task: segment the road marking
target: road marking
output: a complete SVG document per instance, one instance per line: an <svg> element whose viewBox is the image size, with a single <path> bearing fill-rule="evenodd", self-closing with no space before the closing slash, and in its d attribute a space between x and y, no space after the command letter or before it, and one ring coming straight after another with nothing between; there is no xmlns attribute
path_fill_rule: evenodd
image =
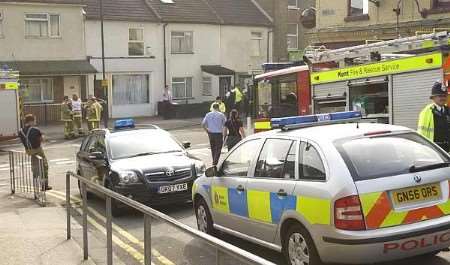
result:
<svg viewBox="0 0 450 265"><path fill-rule="evenodd" d="M114 230L119 234L125 238L132 243L138 245L143 249L144 249L144 242L143 242L119 226L114 223L112 223L113 230ZM176 265L168 259L162 255L156 249L152 249L152 256L156 258L164 265ZM103 222L106 223L106 217L105 217L100 213L94 209L90 207L88 207L89 212L99 219ZM66 194L62 192L54 190L47 192L50 193L55 193L60 194L55 196L57 196L65 202L65 198ZM82 203L81 199L73 196L71 196L71 200L72 200L76 203ZM59 197L59 195L63 196L64 197Z"/></svg>
<svg viewBox="0 0 450 265"><path fill-rule="evenodd" d="M48 161L53 162L67 161L71 159L66 158L62 158L60 159L53 159Z"/></svg>
<svg viewBox="0 0 450 265"><path fill-rule="evenodd" d="M11 166L8 164L0 164L0 168L7 167Z"/></svg>
<svg viewBox="0 0 450 265"><path fill-rule="evenodd" d="M0 168L0 171L8 171L11 169L9 168Z"/></svg>
<svg viewBox="0 0 450 265"><path fill-rule="evenodd" d="M64 161L60 162L57 162L54 164L58 165L62 165L73 164L76 162L74 161Z"/></svg>

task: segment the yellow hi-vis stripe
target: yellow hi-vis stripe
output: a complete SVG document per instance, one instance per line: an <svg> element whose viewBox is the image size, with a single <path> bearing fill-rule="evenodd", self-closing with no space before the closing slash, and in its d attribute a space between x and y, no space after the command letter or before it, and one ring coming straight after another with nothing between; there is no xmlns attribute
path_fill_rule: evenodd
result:
<svg viewBox="0 0 450 265"><path fill-rule="evenodd" d="M212 186L212 200L213 208L217 210L223 212L228 213L230 212L229 207L228 193L228 189L226 187L216 186Z"/></svg>
<svg viewBox="0 0 450 265"><path fill-rule="evenodd" d="M442 212L446 215L449 215L450 213L450 199L448 200L446 201L448 202L438 205L437 205Z"/></svg>
<svg viewBox="0 0 450 265"><path fill-rule="evenodd" d="M382 192L372 192L374 193L360 194L360 198L364 215L367 216L379 198L381 196Z"/></svg>
<svg viewBox="0 0 450 265"><path fill-rule="evenodd" d="M403 223L403 221L408 213L408 211L398 212L394 211L396 210L391 210L387 217L384 220L380 227L387 227L399 225Z"/></svg>
<svg viewBox="0 0 450 265"><path fill-rule="evenodd" d="M252 190L248 190L247 194L248 208L248 213L250 219L258 220L264 222L271 223L272 221L271 211L270 198L270 192L258 191Z"/></svg>
<svg viewBox="0 0 450 265"><path fill-rule="evenodd" d="M265 121L263 122L255 122L254 127L257 130L271 130L271 122L269 121Z"/></svg>
<svg viewBox="0 0 450 265"><path fill-rule="evenodd" d="M329 200L321 199L317 198L298 196L296 204L296 211L302 214L305 218L310 224L322 224L326 225L330 224L330 219L331 204Z"/></svg>

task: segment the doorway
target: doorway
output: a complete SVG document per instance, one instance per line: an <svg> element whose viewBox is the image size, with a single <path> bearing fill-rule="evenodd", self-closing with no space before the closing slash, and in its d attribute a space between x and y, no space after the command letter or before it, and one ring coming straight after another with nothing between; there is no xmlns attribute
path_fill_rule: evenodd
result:
<svg viewBox="0 0 450 265"><path fill-rule="evenodd" d="M232 77L230 76L225 76L223 77L219 77L219 96L224 99L227 92L230 88L231 91L231 85Z"/></svg>

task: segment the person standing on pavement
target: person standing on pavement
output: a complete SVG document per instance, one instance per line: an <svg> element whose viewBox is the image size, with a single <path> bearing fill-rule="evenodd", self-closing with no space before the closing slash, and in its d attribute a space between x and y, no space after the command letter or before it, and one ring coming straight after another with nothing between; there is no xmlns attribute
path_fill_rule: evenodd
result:
<svg viewBox="0 0 450 265"><path fill-rule="evenodd" d="M234 108L239 112L243 111L242 110L242 108L243 94L241 91L239 86L237 85L234 89L233 91L234 95L235 102L234 103Z"/></svg>
<svg viewBox="0 0 450 265"><path fill-rule="evenodd" d="M226 112L226 106L224 102L223 102L221 97L219 95L217 98L216 96L216 101L215 101L211 104L210 111L213 111L213 105L215 104L219 104L219 110L220 112L225 114Z"/></svg>
<svg viewBox="0 0 450 265"><path fill-rule="evenodd" d="M171 117L171 113L170 113L172 110L171 106L173 101L172 93L171 92L168 85L165 85L164 92L163 92L162 111L163 112L162 115L164 118L164 119L168 119Z"/></svg>
<svg viewBox="0 0 450 265"><path fill-rule="evenodd" d="M74 133L78 133L76 134L81 135L83 134L82 129L82 103L81 101L75 93L72 97L71 103L72 105L73 121L74 129Z"/></svg>
<svg viewBox="0 0 450 265"><path fill-rule="evenodd" d="M64 100L61 104L61 119L64 123L64 138L66 139L70 139L74 138L73 125L73 115L71 101L70 101L68 96L64 96Z"/></svg>
<svg viewBox="0 0 450 265"><path fill-rule="evenodd" d="M450 113L449 109L447 105L448 99L448 93L447 88L440 82L436 82L432 87L430 99L432 100L432 103L426 106L421 112L419 117L418 126L418 133L430 140L434 142L447 152L450 152Z"/></svg>
<svg viewBox="0 0 450 265"><path fill-rule="evenodd" d="M39 176L40 168L39 160L38 156L42 159L43 165L42 180L43 178L42 189L45 190L50 190L53 188L48 185L48 162L45 155L42 145L43 139L43 135L37 126L36 128L35 117L33 114L27 114L24 121L25 125L19 132L19 136L22 143L25 148L26 153L31 156L31 162L32 166L33 178L35 179Z"/></svg>
<svg viewBox="0 0 450 265"><path fill-rule="evenodd" d="M245 134L242 121L240 120L238 111L234 109L230 111L229 119L226 121L223 134L226 139L226 144L229 152L237 143L239 143L244 137L245 139Z"/></svg>
<svg viewBox="0 0 450 265"><path fill-rule="evenodd" d="M226 120L226 116L220 112L219 108L219 104L215 103L213 106L213 111L207 113L202 122L202 126L207 133L209 138L211 149L213 164L213 166L217 166L220 157L223 144L223 133L224 127Z"/></svg>
<svg viewBox="0 0 450 265"><path fill-rule="evenodd" d="M99 102L97 102L96 98L93 96L91 96L88 102L86 109L86 118L88 122L88 128L90 131L95 129L99 129L100 127L101 116L103 108Z"/></svg>

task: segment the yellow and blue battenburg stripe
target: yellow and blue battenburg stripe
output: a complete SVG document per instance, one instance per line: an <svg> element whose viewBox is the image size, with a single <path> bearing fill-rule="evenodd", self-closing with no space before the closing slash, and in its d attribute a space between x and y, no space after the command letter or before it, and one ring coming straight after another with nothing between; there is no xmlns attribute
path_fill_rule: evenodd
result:
<svg viewBox="0 0 450 265"><path fill-rule="evenodd" d="M276 192L271 192L255 190L248 190L243 192L239 192L235 189L221 186L214 186L202 185L207 192L211 191L212 206L217 211L229 214L233 214L251 219L252 220L268 223L279 224L284 211L293 210L298 212L303 215L308 222L312 224L330 224L330 212L331 206L330 201L325 199L290 195L283 197L278 196Z"/></svg>

